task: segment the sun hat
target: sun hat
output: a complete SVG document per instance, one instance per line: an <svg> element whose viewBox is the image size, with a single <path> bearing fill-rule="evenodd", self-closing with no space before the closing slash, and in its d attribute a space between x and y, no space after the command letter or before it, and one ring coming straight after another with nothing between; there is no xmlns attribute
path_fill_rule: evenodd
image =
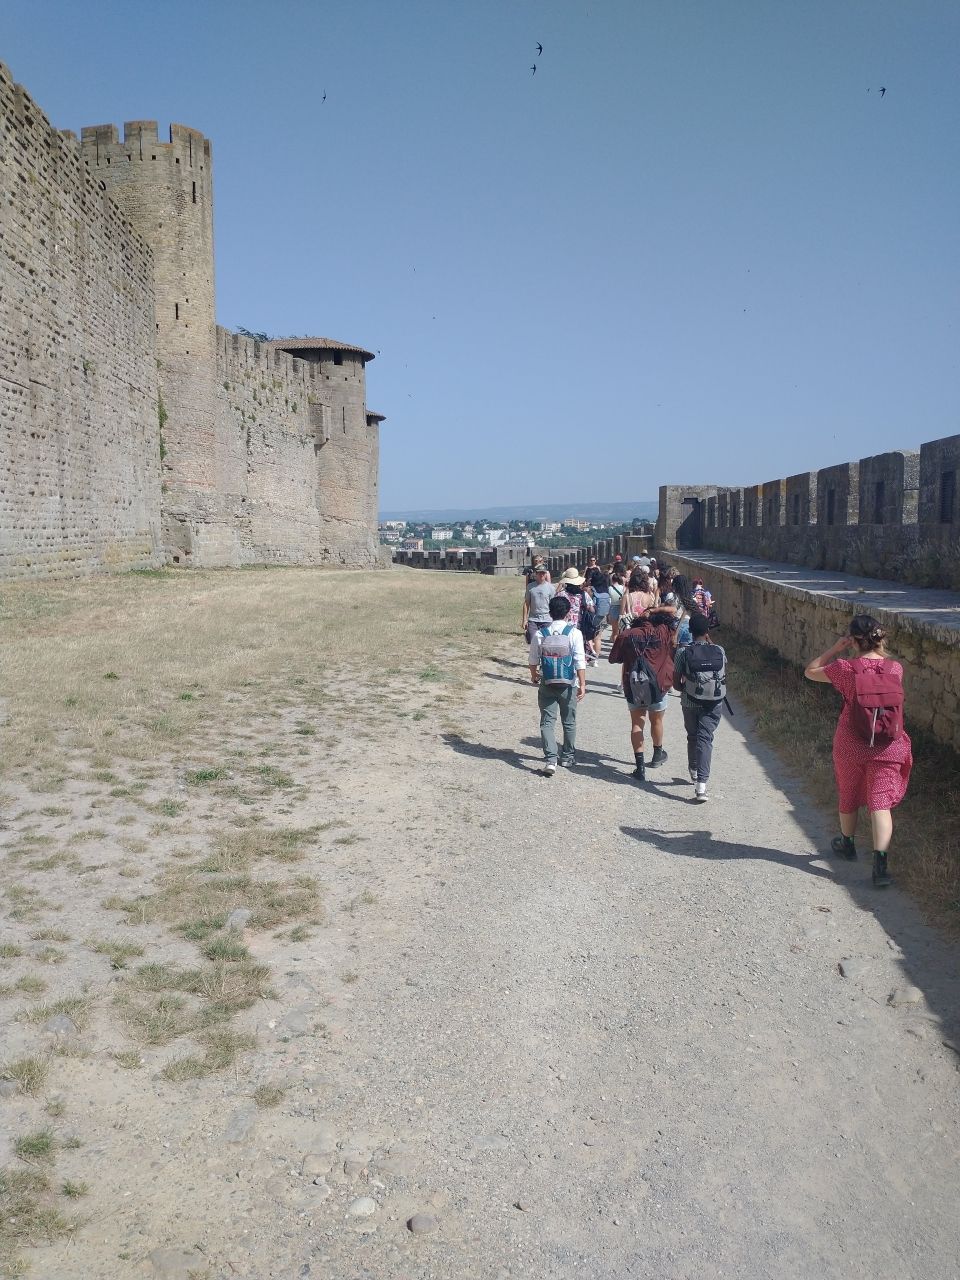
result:
<svg viewBox="0 0 960 1280"><path fill-rule="evenodd" d="M575 566L570 566L561 574L560 583L570 583L574 585L582 585L585 579L579 573Z"/></svg>

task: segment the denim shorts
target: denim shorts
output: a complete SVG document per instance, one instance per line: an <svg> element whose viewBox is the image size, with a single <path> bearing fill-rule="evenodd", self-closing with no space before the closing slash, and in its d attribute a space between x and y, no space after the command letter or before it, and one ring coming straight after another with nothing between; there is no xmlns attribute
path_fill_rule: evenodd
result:
<svg viewBox="0 0 960 1280"><path fill-rule="evenodd" d="M669 697L669 691L665 692L660 700L644 710L651 712L663 712L667 709ZM625 690L625 694L628 706L630 710L634 709Z"/></svg>

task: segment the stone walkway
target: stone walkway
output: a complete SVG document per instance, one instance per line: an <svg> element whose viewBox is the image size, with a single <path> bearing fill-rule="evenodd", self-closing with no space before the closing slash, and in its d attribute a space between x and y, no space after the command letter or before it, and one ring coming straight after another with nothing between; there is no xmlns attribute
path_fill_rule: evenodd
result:
<svg viewBox="0 0 960 1280"><path fill-rule="evenodd" d="M918 587L899 582L863 577L832 570L821 570L745 556L698 549L661 554L667 561L690 560L706 569L711 567L732 572L747 580L773 583L817 596L829 597L855 605L863 611L879 615L883 611L895 612L906 622L921 626L929 626L955 633L953 643L960 643L960 593Z"/></svg>

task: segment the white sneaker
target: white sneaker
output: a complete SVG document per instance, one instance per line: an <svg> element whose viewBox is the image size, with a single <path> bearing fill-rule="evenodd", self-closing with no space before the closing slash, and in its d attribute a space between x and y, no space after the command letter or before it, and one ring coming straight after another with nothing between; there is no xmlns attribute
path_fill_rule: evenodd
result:
<svg viewBox="0 0 960 1280"><path fill-rule="evenodd" d="M695 799L699 802L705 802L708 800L707 789L707 783L705 782L697 781L695 788Z"/></svg>
<svg viewBox="0 0 960 1280"><path fill-rule="evenodd" d="M555 763L547 763L544 767L543 772L545 776L552 777L556 772L557 768L557 764Z"/></svg>

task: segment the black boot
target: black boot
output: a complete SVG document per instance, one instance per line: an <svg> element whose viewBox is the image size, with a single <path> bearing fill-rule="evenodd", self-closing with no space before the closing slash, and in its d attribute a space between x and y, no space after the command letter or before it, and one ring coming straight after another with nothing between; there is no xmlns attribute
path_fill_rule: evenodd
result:
<svg viewBox="0 0 960 1280"><path fill-rule="evenodd" d="M643 753L635 753L635 769L632 776L640 781L645 781L645 765Z"/></svg>
<svg viewBox="0 0 960 1280"><path fill-rule="evenodd" d="M841 834L833 838L831 846L833 853L839 857L849 861L853 861L857 859L857 853L853 837L849 837Z"/></svg>
<svg viewBox="0 0 960 1280"><path fill-rule="evenodd" d="M887 863L887 852L875 851L873 857L873 863L872 880L875 887L888 887L893 884L893 878L888 874Z"/></svg>
<svg viewBox="0 0 960 1280"><path fill-rule="evenodd" d="M655 767L665 763L668 757L666 751L660 746L654 746L653 755L650 763L650 767Z"/></svg>

